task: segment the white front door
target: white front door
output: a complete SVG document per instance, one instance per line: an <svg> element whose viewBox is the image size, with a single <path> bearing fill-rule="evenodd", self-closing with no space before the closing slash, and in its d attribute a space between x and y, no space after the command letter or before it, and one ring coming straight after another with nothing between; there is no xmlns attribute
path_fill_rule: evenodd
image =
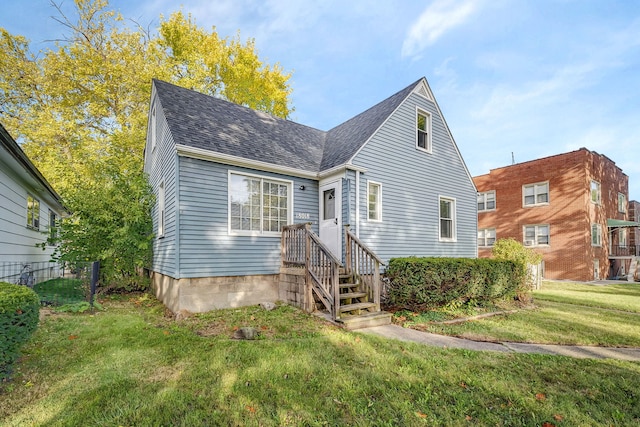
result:
<svg viewBox="0 0 640 427"><path fill-rule="evenodd" d="M341 229L341 189L340 185L341 181L336 181L331 183L320 186L319 199L320 213L319 236L322 241L332 252L338 259L342 259L341 252L342 248Z"/></svg>

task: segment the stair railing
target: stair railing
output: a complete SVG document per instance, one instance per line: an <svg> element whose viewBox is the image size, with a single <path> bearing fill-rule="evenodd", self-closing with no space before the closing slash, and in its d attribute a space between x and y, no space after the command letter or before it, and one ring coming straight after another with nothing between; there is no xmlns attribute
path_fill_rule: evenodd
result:
<svg viewBox="0 0 640 427"><path fill-rule="evenodd" d="M313 293L317 296L334 320L339 318L339 270L342 264L320 240L311 228L311 223L288 225L283 227L281 240L282 262L282 267L303 267L305 271L305 283L310 290L307 294L307 311L313 311L314 307Z"/></svg>
<svg viewBox="0 0 640 427"><path fill-rule="evenodd" d="M385 263L353 233L350 230L349 225L345 225L346 252L345 261L345 269L347 274L353 274L359 277L362 291L367 293L370 301L376 304L375 310L380 312L381 294L381 289L380 266Z"/></svg>

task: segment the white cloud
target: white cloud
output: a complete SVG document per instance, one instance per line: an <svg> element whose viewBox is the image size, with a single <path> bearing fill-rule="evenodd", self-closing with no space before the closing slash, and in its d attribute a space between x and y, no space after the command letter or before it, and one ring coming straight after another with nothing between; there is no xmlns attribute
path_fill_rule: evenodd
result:
<svg viewBox="0 0 640 427"><path fill-rule="evenodd" d="M412 57L417 56L428 46L432 45L446 32L462 24L476 11L478 2L474 0L465 0L461 2L450 0L436 0L429 5L412 25L403 43L402 49L401 53L403 57Z"/></svg>

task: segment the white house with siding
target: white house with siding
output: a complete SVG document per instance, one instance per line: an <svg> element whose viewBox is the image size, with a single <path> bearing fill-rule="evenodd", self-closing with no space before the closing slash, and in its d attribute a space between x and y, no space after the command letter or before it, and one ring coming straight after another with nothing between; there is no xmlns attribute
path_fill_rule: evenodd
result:
<svg viewBox="0 0 640 427"><path fill-rule="evenodd" d="M346 224L357 239L372 250L380 261L406 256L477 257L477 199L476 188L426 79L421 78L373 107L328 131L316 129L157 80L153 80L145 158L145 169L156 196L153 218L155 235L152 274L157 295L172 310L204 311L281 299L282 226L306 222L337 260L345 262Z"/></svg>
<svg viewBox="0 0 640 427"><path fill-rule="evenodd" d="M44 249L36 245L46 243L49 233L55 232L56 222L67 213L60 197L26 155L5 128L0 123L0 264L49 262L54 247L45 245ZM8 277L0 277L0 280L13 280ZM0 271L0 276L6 271L3 267Z"/></svg>

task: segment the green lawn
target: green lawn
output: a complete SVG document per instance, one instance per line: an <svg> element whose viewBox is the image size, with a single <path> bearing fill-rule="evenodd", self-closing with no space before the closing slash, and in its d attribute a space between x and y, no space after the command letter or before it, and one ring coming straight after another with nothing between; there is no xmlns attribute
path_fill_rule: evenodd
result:
<svg viewBox="0 0 640 427"><path fill-rule="evenodd" d="M436 426L481 425L514 426L637 425L640 421L640 363L607 360L573 359L542 355L508 354L435 348L344 331L286 305L268 313L256 307L220 311L176 321L164 316L164 308L147 296L126 301L104 301L105 311L90 315L54 314L46 317L25 350L13 382L6 384L0 400L0 424L4 426L66 426L85 425L116 426L199 426L222 425L275 426L286 425ZM252 325L261 331L260 340L244 341L230 339L235 328Z"/></svg>
<svg viewBox="0 0 640 427"><path fill-rule="evenodd" d="M523 309L514 314L501 315L457 324L444 324L430 320L440 320L437 315L441 312L428 313L396 315L396 320L408 327L449 335L488 341L507 341L558 344L593 345L625 347L640 347L640 283L626 283L603 286L599 285L558 282L544 282L541 290L533 292L535 308Z"/></svg>

